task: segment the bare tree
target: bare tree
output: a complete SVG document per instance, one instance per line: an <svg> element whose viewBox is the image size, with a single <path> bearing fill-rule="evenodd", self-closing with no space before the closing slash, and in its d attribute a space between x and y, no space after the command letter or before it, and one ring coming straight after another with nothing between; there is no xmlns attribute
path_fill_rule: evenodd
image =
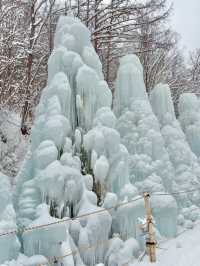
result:
<svg viewBox="0 0 200 266"><path fill-rule="evenodd" d="M200 83L200 48L190 53L190 68L191 80L194 82Z"/></svg>
<svg viewBox="0 0 200 266"><path fill-rule="evenodd" d="M42 1L35 0L31 0L28 4L27 8L29 12L29 16L30 18L29 23L27 55L27 59L26 68L27 66L26 74L25 95L25 99L22 111L22 117L21 126L22 134L27 134L27 127L26 122L29 112L30 114L31 108L29 111L30 103L33 99L32 95L34 94L35 89L33 85L36 85L35 82L39 73L39 71L44 61L49 55L48 51L42 54L41 55L42 50L41 41L40 43L42 31L50 16L52 12L53 5L55 4L55 0L40 0ZM52 48L50 42L50 49ZM37 56L40 55L40 58ZM36 59L35 61L34 63L34 59ZM49 37L52 38L52 36Z"/></svg>

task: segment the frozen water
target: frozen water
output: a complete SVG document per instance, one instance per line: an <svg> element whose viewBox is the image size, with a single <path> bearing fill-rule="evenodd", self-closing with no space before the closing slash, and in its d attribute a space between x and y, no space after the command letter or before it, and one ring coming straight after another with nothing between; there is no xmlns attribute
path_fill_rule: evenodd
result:
<svg viewBox="0 0 200 266"><path fill-rule="evenodd" d="M126 146L131 156L129 157L130 163L130 179L138 188L140 192L144 192L144 189L150 189L149 192L154 191L161 191L165 189L169 192L171 190L172 178L174 174L172 166L169 160L168 154L164 146L164 142L160 132L159 124L155 116L152 111L143 83L141 67L138 60L129 60L132 62L129 68L127 67L128 57L121 61L121 65L118 72L118 81L120 84L118 88L118 99L120 91L121 91L120 101L126 98L131 99L126 94L122 93L125 85L127 81L126 76L123 71L123 66L136 76L139 76L135 84L135 81L130 79L128 86L133 96L132 100L124 106L120 116L118 116L117 128L121 135L123 144ZM150 178L144 181L154 173L161 178L161 182L158 182L158 186L156 180ZM118 106L118 102L114 103Z"/></svg>
<svg viewBox="0 0 200 266"><path fill-rule="evenodd" d="M94 166L94 175L97 181L100 181L98 182L102 183L104 182L106 177L107 177L109 169L109 163L105 156L101 155L96 161L95 165Z"/></svg>
<svg viewBox="0 0 200 266"><path fill-rule="evenodd" d="M66 240L67 236L67 223L57 223L45 228L45 227L40 229L27 231L23 235L24 250L24 254L28 256L32 256L36 254L45 255L43 256L50 257L57 256L58 253L59 255L60 250L60 246L62 242ZM49 213L48 206L44 204L42 204L37 207L36 212L36 217L38 217L29 226L31 227L40 226L45 224L58 222L58 219L55 218L50 216Z"/></svg>
<svg viewBox="0 0 200 266"><path fill-rule="evenodd" d="M195 189L199 186L199 165L197 159L195 155L191 150L187 142L184 134L181 128L179 123L176 119L173 108L173 104L172 100L169 86L160 84L154 88L151 95L152 107L155 113L158 117L161 125L161 132L164 139L166 148L168 152L175 171L173 190L175 192L179 191ZM193 204L199 204L200 195L198 191L197 191L195 196L190 194L189 195L179 196L177 194L177 199L178 205L184 207ZM164 104L159 109L158 105L159 102ZM179 103L183 105L185 103ZM194 102L193 100L190 101Z"/></svg>
<svg viewBox="0 0 200 266"><path fill-rule="evenodd" d="M11 187L9 182L9 178L1 173L0 174L0 234L6 233L6 232L15 230L17 229L16 220L16 215L14 209L12 205L11 191ZM13 234L6 235L0 237L0 263L2 263L7 260L17 258L19 250L20 250L20 244L18 239L15 233Z"/></svg>
<svg viewBox="0 0 200 266"><path fill-rule="evenodd" d="M30 227L38 227L37 230L27 230L20 237L25 255L31 256L40 254L49 258L65 255L66 250L70 252L77 251L77 253L61 260L64 266L71 265L81 266L85 263L92 266L103 261L106 250L105 246L95 248L93 251L82 253L81 248L82 244L94 245L97 241L107 241L110 234L112 219L110 213L105 211L103 215L85 216L85 214L104 209L97 206L97 195L92 191L94 184L93 176L88 173L82 176L82 161L80 160L83 142L82 136L84 131L88 131L94 124L93 120L97 111L101 107L105 108L106 114L102 110L98 114L96 122L105 120L105 124L114 126L116 118L110 109L112 96L107 84L103 79L101 63L90 42L90 32L79 20L70 16L66 18L61 17L58 23L55 38L55 47L48 63L48 83L42 94L41 99L36 111L36 116L31 136L31 144L22 168L17 178L18 182L14 198L16 202L17 218L19 225ZM109 168L109 162L104 154L100 154L94 161L97 179L103 180L108 176ZM114 129L108 128L109 140L113 135L119 145L119 135ZM72 221L68 217L73 218L78 215L83 216L77 226L71 226ZM5 259L16 258L19 247L11 258L11 253ZM39 227L47 223L55 223L46 227ZM15 247L15 235L12 235L13 247ZM96 138L96 146L101 146ZM66 217L68 222L61 221Z"/></svg>
<svg viewBox="0 0 200 266"><path fill-rule="evenodd" d="M200 103L196 95L191 93L185 93L180 96L179 103L179 120L188 142L192 150L196 155L198 157L200 157L200 112L199 114L200 108Z"/></svg>
<svg viewBox="0 0 200 266"><path fill-rule="evenodd" d="M113 121L114 114L109 117L103 115L99 119L100 113L97 113L97 116L94 121L98 125L92 128L84 137L84 146L86 150L92 154L92 162L91 166L93 166L94 174L98 180L104 180L104 182L109 191L119 194L121 190L125 184L129 183L129 173L128 156L128 152L126 148L120 143L120 137L118 132L113 128L105 126L103 125L107 125L107 121ZM109 126L116 124L112 122Z"/></svg>
<svg viewBox="0 0 200 266"><path fill-rule="evenodd" d="M130 168L130 180L137 189L139 193L147 192L171 192L174 178L174 169L172 165L162 136L160 132L160 126L158 121L151 108L145 88L143 78L143 70L138 58L135 56L129 55L121 59L117 77L116 88L114 105L114 109L118 119L116 127L120 133L122 142L128 150L130 155L128 157ZM119 217L123 217L124 221L118 222L119 231L122 231L124 235L131 234L131 233L136 237L137 232L134 225L136 223L137 217L142 217L142 210L143 206L137 204L134 211L135 215L132 223L129 207L124 207L121 211L125 211L124 215L119 214ZM163 110L173 113L173 108L168 103L166 99L161 98L160 101L154 99L154 104L159 117ZM170 225L167 230L167 234L171 235L175 235L176 231L176 211L177 207L175 206L173 210L175 214L170 216ZM171 200L167 198L164 199L160 196L160 200L166 203L161 212L164 212ZM132 190L127 190L136 195L136 189ZM162 104L161 111L158 107L158 102ZM158 229L163 231L159 222L158 224ZM120 228L121 224L125 224L124 228ZM159 219L158 215L154 218Z"/></svg>
<svg viewBox="0 0 200 266"><path fill-rule="evenodd" d="M129 108L133 101L134 100L142 99L147 99L146 91L145 86L143 79L143 71L142 66L137 56L133 55L126 55L128 56L124 56L120 61L120 64L119 69L117 75L116 85L114 99L114 109L117 116L121 115L123 110L127 108Z"/></svg>
<svg viewBox="0 0 200 266"><path fill-rule="evenodd" d="M158 84L151 93L150 98L152 108L160 123L167 123L166 118L170 117L172 120L176 118L175 117L174 107L173 103L169 86L166 84Z"/></svg>
<svg viewBox="0 0 200 266"><path fill-rule="evenodd" d="M138 195L147 192L153 193L151 202L157 233L169 237L176 236L177 224L191 229L195 221L200 218L196 205L200 204L200 193L196 192L188 195L182 194L175 199L169 193L199 187L200 170L197 158L194 154L198 155L199 108L199 102L194 95L188 94L181 97L179 106L180 118L183 131L175 117L173 104L168 86L160 84L153 91L149 101L143 79L143 68L137 56L128 55L120 59L120 66L117 76L114 100L114 114L111 109L112 93L103 78L102 65L91 43L89 30L76 18L71 15L59 19L55 35L54 49L48 63L48 82L42 93L41 99L36 111L34 126L31 135L31 142L26 158L17 178L17 186L13 197L16 213L13 209L9 182L7 177L1 176L0 181L0 232L18 228L16 224L29 227L29 229L18 233L19 238L14 234L0 238L0 262L10 266L17 265L35 265L55 256L61 257L58 263L67 266L122 265L128 262L134 263L145 246L145 239L139 228L140 221L145 220L144 199ZM24 254L19 256L20 243ZM187 144L186 137L191 145ZM41 225L54 223L48 226ZM5 262L12 259L16 260Z"/></svg>

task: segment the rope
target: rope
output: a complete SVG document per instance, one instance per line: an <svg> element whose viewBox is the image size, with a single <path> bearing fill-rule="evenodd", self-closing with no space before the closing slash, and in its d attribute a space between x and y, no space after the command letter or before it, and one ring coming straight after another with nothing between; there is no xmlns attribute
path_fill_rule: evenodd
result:
<svg viewBox="0 0 200 266"><path fill-rule="evenodd" d="M22 233L27 231L31 231L37 229L43 228L49 226L66 222L71 220L77 220L81 218L90 216L96 214L102 213L119 207L127 205L133 202L135 202L143 198L141 195L140 197L133 199L133 200L121 203L109 208L99 210L81 215L78 216L73 218L68 218L58 221L41 225L23 228L18 230L14 230L10 231L0 234L0 237L21 232ZM58 261L66 257L73 255L75 255L81 251L84 251L96 248L101 245L106 243L108 244L111 240L110 238L109 240L96 242L98 243L97 244L92 246L82 246L78 249L61 256L49 258L49 262L50 264L54 264L55 260ZM175 195L185 193L189 193L200 190L200 188L191 190L186 191L182 191L173 193L154 193L150 195L156 196L171 195ZM191 229L187 229L182 232L176 235L178 236ZM128 262L122 265L123 266L128 265L127 263L131 262L129 260ZM192 210L199 210L199 208L196 208ZM47 265L45 264L41 264L37 266ZM170 240L171 239L167 239L163 242Z"/></svg>
<svg viewBox="0 0 200 266"><path fill-rule="evenodd" d="M103 209L88 213L77 216L73 218L68 218L53 222L45 224L29 227L18 229L20 230L14 230L6 232L0 234L0 238L2 236L10 235L8 234L22 233L27 231L31 231L37 229L43 228L49 226L58 224L63 223L74 220L77 220L81 218L87 217L92 215L101 213L106 212L113 209L123 206L124 206L137 201L143 198L142 196L139 197L130 201L124 202L116 205L112 207Z"/></svg>
<svg viewBox="0 0 200 266"><path fill-rule="evenodd" d="M186 194L191 193L196 191L200 191L200 188L198 188L194 189L185 191L174 192L170 193L166 193L162 192L164 193L158 193L160 192L151 194L153 196L158 196L169 195L173 195Z"/></svg>
<svg viewBox="0 0 200 266"><path fill-rule="evenodd" d="M22 233L34 230L39 229L53 225L63 223L74 220L78 220L78 219L90 216L101 213L106 212L110 210L115 209L119 207L125 206L129 204L144 198L142 197L144 196L139 196L138 198L125 202L117 204L116 205L112 207L99 210L81 215L77 216L73 218L68 218L53 222L45 224L35 226L16 229L2 233L1 232L0 237L13 234ZM191 193L195 191L199 191L200 189L200 188L198 188L192 190L168 193L154 193L149 195L153 196L157 196L172 195L184 194Z"/></svg>
<svg viewBox="0 0 200 266"><path fill-rule="evenodd" d="M95 248L96 248L104 244L107 244L113 240L114 239L110 239L108 240L100 241L96 242L96 245L89 246L83 245L79 247L80 248L74 251L70 252L69 252L64 255L56 257L55 256L48 259L48 265L52 265L56 262L54 261L59 261L69 256L75 255L81 251L82 252ZM182 232L176 235L176 237L188 231L192 229L187 229ZM162 244L172 239L170 238L168 238L163 241L162 241L158 244ZM127 263L120 265L123 266L128 265L128 263L132 261L132 259L126 262ZM37 266L44 266L47 264L41 264ZM146 253L142 254L141 254L143 259L143 255L144 257ZM140 260L140 256L138 259L138 263ZM157 248L164 249L162 248L158 246ZM196 225L200 224L200 222L196 224ZM164 250L166 250L165 248Z"/></svg>
<svg viewBox="0 0 200 266"><path fill-rule="evenodd" d="M54 260L58 261L63 259L69 256L76 255L77 253L84 252L89 250L94 249L102 245L107 244L110 242L111 242L112 239L108 239L110 240L99 241L95 243L97 244L88 246L84 245L80 246L79 249L71 252L69 252L64 255L56 257L49 258L49 260L48 260L50 264L52 264L56 261Z"/></svg>
<svg viewBox="0 0 200 266"><path fill-rule="evenodd" d="M55 256L48 259L48 265L54 265L55 261L59 261L69 256L75 255L81 251L82 252L87 251L105 244L109 244L113 239L108 239L110 240L99 241L95 244L97 245L87 246L83 245L77 250L70 252L69 252L64 255L56 257ZM132 258L126 262L125 263L120 266L123 266L128 265L128 263L129 263L134 259ZM37 265L40 266L44 266L47 264L39 264L41 265ZM142 255L144 255L143 253Z"/></svg>

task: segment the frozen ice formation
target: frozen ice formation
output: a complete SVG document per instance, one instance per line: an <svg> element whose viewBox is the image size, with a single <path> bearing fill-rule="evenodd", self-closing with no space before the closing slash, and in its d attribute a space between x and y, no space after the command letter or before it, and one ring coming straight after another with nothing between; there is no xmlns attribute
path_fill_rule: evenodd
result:
<svg viewBox="0 0 200 266"><path fill-rule="evenodd" d="M199 100L195 94L191 93L184 93L180 96L178 108L179 110L179 120L188 142L192 150L199 159L200 155L200 104Z"/></svg>
<svg viewBox="0 0 200 266"><path fill-rule="evenodd" d="M9 182L9 178L1 173L0 174L0 235L5 233L9 231L17 230L16 220L16 216L12 203L11 186ZM17 233L13 233L13 234L1 236L0 239L0 264L12 258L14 259L17 258L19 250L20 250L20 243L17 237Z"/></svg>
<svg viewBox="0 0 200 266"><path fill-rule="evenodd" d="M94 126L84 137L84 146L87 152L90 152L91 156L91 167L93 168L94 174L96 178L107 190L116 193L119 197L121 189L128 183L131 185L129 181L128 152L124 145L120 144L120 135L113 126L115 127L116 119L112 111L107 108L103 108L98 110L97 114L94 120Z"/></svg>
<svg viewBox="0 0 200 266"><path fill-rule="evenodd" d="M176 118L174 112L173 104L172 100L169 86L165 84L158 84L152 91L150 99L151 99L152 107L160 122L161 129L161 133L163 137L166 148L175 171L175 174L173 182L172 191L176 193L180 191L186 191L194 189L200 187L199 179L200 167L198 163L197 158L191 150L189 145L179 123ZM200 195L200 191L197 190L195 193L177 194L175 196L179 207L186 208L195 205L199 205Z"/></svg>
<svg viewBox="0 0 200 266"><path fill-rule="evenodd" d="M135 55L131 54L125 56L120 59L120 64L119 69L117 75L116 85L114 99L114 109L117 116L120 116L125 109L129 109L132 103L132 101L136 99L147 100L147 96L145 90L145 86L143 78L143 69L138 57Z"/></svg>
<svg viewBox="0 0 200 266"><path fill-rule="evenodd" d="M174 177L174 170L164 143L163 137L160 132L160 126L158 121L153 112L147 96L144 84L142 67L137 57L129 54L120 60L120 65L117 76L116 87L116 92L114 96L114 108L117 118L118 118L116 127L120 134L123 143L126 147L130 155L128 157L129 160L130 178L131 183L138 189L139 193L150 192L150 193L161 192L167 192L171 194ZM160 213L164 212L165 206L170 205L172 209L168 208L171 219L170 224L175 226L174 227L170 226L168 230L169 235L175 235L176 231L177 210L176 201L172 198L165 198L160 196L159 200L163 203L163 209ZM156 212L154 213L155 219L159 220L159 217ZM142 212L143 206L137 207L138 211ZM160 223L158 223L158 229L161 230ZM134 218L135 219L143 214L141 213ZM125 219L129 215L124 215L123 219ZM163 101L163 107L160 109L164 108L165 103ZM134 225L129 224L128 228L132 226ZM130 222L130 217L127 222Z"/></svg>
<svg viewBox="0 0 200 266"><path fill-rule="evenodd" d="M31 266L58 260L58 264L65 266L123 265L130 261L134 261L145 247L145 238L138 226L145 218L144 200L141 196L144 191L152 194L151 203L157 235L172 237L176 235L177 225L191 228L196 220L200 218L199 211L200 195L198 191L190 194L180 194L173 197L172 193L199 187L200 171L198 160L200 143L198 134L199 126L199 102L194 95L182 95L179 104L180 120L183 130L176 118L168 85L159 84L155 87L150 97L150 104L143 79L143 69L137 55L128 55L120 59L120 66L117 75L113 111L111 110L112 94L103 76L102 65L91 43L89 30L76 18L70 14L66 16L61 16L57 25L54 42L54 49L48 61L48 82L42 93L39 105L37 106L34 124L31 135L31 142L26 157L17 177L17 184L13 197L7 177L0 175L0 233L15 229L14 233L0 237L0 262L10 266L15 265Z"/></svg>
<svg viewBox="0 0 200 266"><path fill-rule="evenodd" d="M163 139L160 133L160 129L158 121L153 112L149 103L145 89L141 69L142 67L136 59L129 65L127 58L125 60L121 60L121 64L118 71L117 84L121 84L118 88L119 92L121 88L121 97L116 96L116 103L117 107L124 98L128 99L129 103L125 106L123 108L120 115L118 115L117 128L120 133L122 139L122 143L126 146L130 154L130 173L132 182L136 185L141 192L147 191L151 192L156 191L171 191L172 181L174 173L168 154L165 148ZM122 94L124 82L125 81L130 79L129 90L131 91L132 97L130 97L124 93ZM140 76L137 84L130 78L133 74L136 76ZM130 69L132 64L132 71Z"/></svg>
<svg viewBox="0 0 200 266"><path fill-rule="evenodd" d="M111 164L104 153L96 158L94 166L94 177L84 169L83 135L92 129L94 123L99 127L100 121L105 121L105 127L110 123L114 126L116 119L110 108L112 100L112 96L107 84L103 79L102 68L100 61L90 42L90 31L77 19L70 16L60 18L57 27L55 37L55 46L48 63L48 83L42 94L39 105L37 106L35 122L32 130L30 147L17 178L17 185L14 198L18 224L21 228L33 228L33 230L20 231L20 239L24 255L31 258L36 255L44 256L50 260L56 257L63 257L61 265L76 265L81 266L85 264L93 266L97 263L103 262L107 249L105 245L97 246L86 252L81 250L86 246L95 246L97 242L108 242L111 233L112 215L102 207L97 206L97 195L93 192L94 178L102 182L106 179ZM113 130L118 143L119 134ZM109 136L111 141L113 135L112 130L108 128L111 132ZM18 249L15 254L10 259L17 258ZM124 161L124 151L119 154ZM94 212L92 216L86 214ZM66 253L72 253L66 257ZM74 220L76 216L81 217Z"/></svg>

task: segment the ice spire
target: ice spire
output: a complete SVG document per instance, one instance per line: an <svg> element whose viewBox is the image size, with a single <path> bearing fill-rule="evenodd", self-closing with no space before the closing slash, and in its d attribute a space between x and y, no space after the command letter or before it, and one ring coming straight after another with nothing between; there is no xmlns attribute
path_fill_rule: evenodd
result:
<svg viewBox="0 0 200 266"><path fill-rule="evenodd" d="M9 231L13 230L17 230L16 219L16 215L12 204L11 187L10 183L9 182L9 178L1 173L0 174L0 234L6 233ZM0 237L0 264L10 259L14 259L17 258L19 250L20 250L20 243L17 237L16 233L12 234L3 236Z"/></svg>
<svg viewBox="0 0 200 266"><path fill-rule="evenodd" d="M81 150L83 132L87 132L92 126L96 111L101 107L110 108L112 99L110 90L103 78L101 63L90 42L90 32L79 20L70 15L59 19L55 36L55 46L48 62L48 83L42 94L39 104L36 111L36 116L31 136L31 145L25 161L18 178L18 184L15 197L19 225L35 227L42 224L60 222L50 228L48 233L43 229L24 232L21 237L25 255L30 256L38 254L48 257L60 256L65 255L66 249L72 253L83 245L93 246L97 241L107 241L110 233L112 220L111 215L106 211L100 215L98 213L89 218L86 216L74 222L70 218L103 209L97 206L97 198L93 190L93 180L90 174L83 175L82 164L79 157ZM106 250L105 246L95 248L92 252L84 253L77 251L77 255L70 258L75 265L81 266L85 263L91 266L104 260ZM63 258L62 265L69 265L69 260ZM68 218L68 222L61 222L63 217Z"/></svg>
<svg viewBox="0 0 200 266"><path fill-rule="evenodd" d="M140 99L145 99L147 98L144 81L143 78L143 69L138 57L134 54L130 54L125 56L120 59L120 64L117 75L115 92L114 99L114 110L117 116L121 115L123 110L125 109L130 108L131 105L133 100ZM123 91L122 89L123 86Z"/></svg>
<svg viewBox="0 0 200 266"><path fill-rule="evenodd" d="M179 110L179 120L181 124L183 130L185 134L189 144L192 150L196 155L199 159L200 155L200 112L199 114L200 108L200 104L199 100L195 94L191 93L184 93L180 96L178 108Z"/></svg>
<svg viewBox="0 0 200 266"><path fill-rule="evenodd" d="M174 177L174 171L164 144L163 138L160 132L159 123L152 110L149 102L144 83L142 66L137 56L133 55L128 55L121 59L116 82L116 91L114 97L114 107L115 113L118 119L116 127L120 133L122 139L122 143L126 146L130 154L129 159L131 183L138 188L139 193L147 192L147 191L151 193L167 191L169 194L172 190L172 181ZM176 202L170 195L169 197L160 199L163 203L162 207L158 208L156 206L154 214L155 218L164 215L168 203L171 207L169 212L171 213L170 224L176 224L177 213ZM164 231L159 221L158 223L158 227L163 234L175 235L177 226L169 227L167 231ZM125 207L123 211L126 213L126 215L120 216L128 222L130 227L132 226L130 223L131 215L128 215ZM135 213L141 215L142 205L135 204ZM156 200L152 203L156 204ZM129 219L126 220L127 215Z"/></svg>
<svg viewBox="0 0 200 266"><path fill-rule="evenodd" d="M172 191L176 193L180 191L195 189L200 186L199 179L200 168L197 159L195 155L191 150L187 142L184 134L175 116L174 109L169 86L165 84L158 84L153 90L151 94L151 99L152 107L159 120L161 128L161 132L171 161L175 170L175 174L173 182ZM175 196L179 207L179 217L178 222L187 226L187 220L194 221L194 216L195 211L193 211L194 205L199 205L200 195L199 190L191 194L180 194ZM189 216L185 215L187 208L191 215ZM185 221L181 218L179 218L183 216Z"/></svg>

